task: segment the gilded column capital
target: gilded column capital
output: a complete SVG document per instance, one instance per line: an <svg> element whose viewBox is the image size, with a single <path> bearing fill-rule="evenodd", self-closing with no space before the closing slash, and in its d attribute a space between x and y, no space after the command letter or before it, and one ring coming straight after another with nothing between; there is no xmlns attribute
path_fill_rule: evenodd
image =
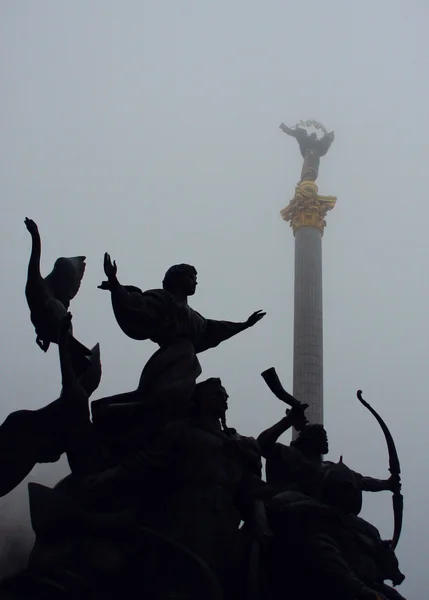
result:
<svg viewBox="0 0 429 600"><path fill-rule="evenodd" d="M280 214L285 221L289 222L294 234L300 227L314 227L318 229L323 233L326 223L325 217L328 211L333 209L337 199L333 196L322 196L318 195L318 188L314 181L306 180L302 180L296 187L294 196L287 207L282 210Z"/></svg>

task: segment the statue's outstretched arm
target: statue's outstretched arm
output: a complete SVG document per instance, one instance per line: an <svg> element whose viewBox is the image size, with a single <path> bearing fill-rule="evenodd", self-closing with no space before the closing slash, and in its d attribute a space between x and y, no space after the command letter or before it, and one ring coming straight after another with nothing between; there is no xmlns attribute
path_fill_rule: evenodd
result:
<svg viewBox="0 0 429 600"><path fill-rule="evenodd" d="M307 134L306 130L300 127L290 128L283 123L280 125L280 129L285 133L297 139L297 140L300 144L305 142L308 138L308 134Z"/></svg>
<svg viewBox="0 0 429 600"><path fill-rule="evenodd" d="M296 137L296 130L290 128L283 123L280 124L280 129L285 133L293 137Z"/></svg>
<svg viewBox="0 0 429 600"><path fill-rule="evenodd" d="M217 346L224 341L225 341L258 323L266 314L265 312L258 310L253 313L245 322L220 321L211 319L206 319L206 330L204 336L195 349L197 353L199 353Z"/></svg>
<svg viewBox="0 0 429 600"><path fill-rule="evenodd" d="M394 491L395 485L398 485L400 489L400 483L395 476L392 476L387 479L380 479L359 475L360 490L365 491L373 492L386 491Z"/></svg>

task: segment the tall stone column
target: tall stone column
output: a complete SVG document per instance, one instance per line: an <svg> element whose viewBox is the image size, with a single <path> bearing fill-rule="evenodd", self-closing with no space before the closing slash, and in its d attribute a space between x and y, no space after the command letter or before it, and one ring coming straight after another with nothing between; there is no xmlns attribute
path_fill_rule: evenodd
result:
<svg viewBox="0 0 429 600"><path fill-rule="evenodd" d="M301 227L295 233L295 269L294 292L294 342L293 365L293 395L302 402L310 405L306 412L309 422L323 424L323 311L322 288L322 234L320 230L314 227Z"/></svg>
<svg viewBox="0 0 429 600"><path fill-rule="evenodd" d="M281 213L283 219L290 222L295 238L295 274L294 297L294 345L293 368L293 395L300 401L309 405L306 414L310 423L323 424L323 319L322 276L322 236L326 225L325 214L334 207L337 198L319 196L317 185L312 180L302 180L296 187L294 198Z"/></svg>

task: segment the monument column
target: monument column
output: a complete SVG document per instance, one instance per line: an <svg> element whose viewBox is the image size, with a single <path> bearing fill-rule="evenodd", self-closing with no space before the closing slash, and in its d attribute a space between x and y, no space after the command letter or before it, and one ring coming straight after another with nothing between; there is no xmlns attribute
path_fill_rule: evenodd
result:
<svg viewBox="0 0 429 600"><path fill-rule="evenodd" d="M295 237L294 322L293 387L293 395L300 401L309 405L306 414L310 423L323 424L323 309L322 286L322 237L326 223L325 214L334 207L337 198L330 196L319 196L316 182L320 159L327 151L334 138L333 133L328 133L321 124L313 121L307 121L301 125L313 126L324 131L325 135L319 140L315 134L308 135L305 129L297 126L292 130L282 124L281 129L297 139L304 161L300 182L296 187L294 197L286 208L281 211L282 218L290 224Z"/></svg>
<svg viewBox="0 0 429 600"><path fill-rule="evenodd" d="M322 292L322 249L321 242L322 234L320 230L314 227L304 226L295 231L295 268L294 291L294 330L293 373L293 396L309 406L306 413L310 422L323 424L323 315Z"/></svg>

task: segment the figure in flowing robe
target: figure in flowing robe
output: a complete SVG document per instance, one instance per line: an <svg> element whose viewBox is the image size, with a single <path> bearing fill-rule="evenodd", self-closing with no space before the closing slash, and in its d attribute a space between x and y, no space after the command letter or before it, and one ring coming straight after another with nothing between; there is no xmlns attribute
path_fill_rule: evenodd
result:
<svg viewBox="0 0 429 600"><path fill-rule="evenodd" d="M201 369L197 354L217 346L224 341L256 324L266 314L258 310L244 322L219 321L205 318L189 306L187 298L195 293L197 282L197 272L193 266L182 264L171 267L164 277L162 289L155 289L144 292L135 286L123 286L118 282L116 265L107 253L104 260L104 267L108 280L102 283L100 288L110 290L114 314L119 326L126 335L135 340L150 340L160 346L144 367L137 390L103 399L92 404L94 420L104 420L103 416L110 414L109 421L116 426L121 414L127 414L127 418L143 405L145 411L156 411L163 422L171 418L184 416ZM126 404L129 410L124 411Z"/></svg>

